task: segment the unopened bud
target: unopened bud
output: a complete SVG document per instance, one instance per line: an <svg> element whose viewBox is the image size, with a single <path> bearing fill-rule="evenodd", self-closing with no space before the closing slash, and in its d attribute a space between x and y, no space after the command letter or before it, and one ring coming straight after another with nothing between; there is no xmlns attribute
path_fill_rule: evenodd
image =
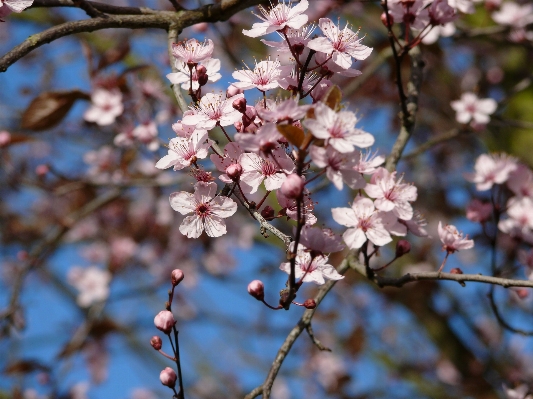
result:
<svg viewBox="0 0 533 399"><path fill-rule="evenodd" d="M234 181L238 181L243 171L242 165L238 164L232 164L226 168L226 173L229 178Z"/></svg>
<svg viewBox="0 0 533 399"><path fill-rule="evenodd" d="M203 65L198 65L196 68L196 73L198 77L203 76L201 75L206 75L207 71L206 67Z"/></svg>
<svg viewBox="0 0 533 399"><path fill-rule="evenodd" d="M182 270L178 269L174 269L171 273L171 281L173 286L177 286L184 278L184 274Z"/></svg>
<svg viewBox="0 0 533 399"><path fill-rule="evenodd" d="M252 280L254 281L250 282L247 289L249 294L261 302L264 298L264 284L259 280Z"/></svg>
<svg viewBox="0 0 533 399"><path fill-rule="evenodd" d="M158 336L153 336L150 341L151 346L156 350L160 350L162 346L162 339Z"/></svg>
<svg viewBox="0 0 533 399"><path fill-rule="evenodd" d="M170 388L174 388L177 380L177 376L173 369L169 367L168 367L161 371L160 376L160 380L162 384Z"/></svg>
<svg viewBox="0 0 533 399"><path fill-rule="evenodd" d="M529 293L528 289L524 288L517 288L515 291L517 295L520 299L525 299L528 297Z"/></svg>
<svg viewBox="0 0 533 399"><path fill-rule="evenodd" d="M235 99L232 104L233 108L241 113L245 113L246 109L246 99L243 97Z"/></svg>
<svg viewBox="0 0 533 399"><path fill-rule="evenodd" d="M292 46L292 48L295 54L300 55L302 54L304 49L305 49L305 45L301 43L297 43Z"/></svg>
<svg viewBox="0 0 533 399"><path fill-rule="evenodd" d="M203 75L198 76L198 84L201 86L205 86L207 84L208 80L208 76L207 74L203 74Z"/></svg>
<svg viewBox="0 0 533 399"><path fill-rule="evenodd" d="M49 166L45 164L41 164L36 167L35 170L36 175L40 177L44 177L49 171Z"/></svg>
<svg viewBox="0 0 533 399"><path fill-rule="evenodd" d="M388 14L388 18L387 19L387 15L384 11L384 13L382 13L380 19L384 26L388 28L389 27L394 23L394 20L392 15Z"/></svg>
<svg viewBox="0 0 533 399"><path fill-rule="evenodd" d="M294 173L287 176L287 177L281 186L280 189L281 194L290 199L296 199L300 198L303 192L305 183L302 177Z"/></svg>
<svg viewBox="0 0 533 399"><path fill-rule="evenodd" d="M235 95L243 93L243 90L233 85L230 85L227 90L226 93L226 97L229 98L235 96Z"/></svg>
<svg viewBox="0 0 533 399"><path fill-rule="evenodd" d="M167 310L165 310L160 312L155 316L154 321L155 326L161 331L165 333L165 334L169 334L172 330L172 328L176 323L172 313Z"/></svg>
<svg viewBox="0 0 533 399"><path fill-rule="evenodd" d="M463 274L463 271L459 268L454 268L450 270L450 273L453 274Z"/></svg>
<svg viewBox="0 0 533 399"><path fill-rule="evenodd" d="M0 148L7 146L11 141L11 136L9 132L5 131L0 131Z"/></svg>
<svg viewBox="0 0 533 399"><path fill-rule="evenodd" d="M316 303L314 299L307 299L303 304L304 307L308 309L312 309L316 308Z"/></svg>
<svg viewBox="0 0 533 399"><path fill-rule="evenodd" d="M261 212L261 215L265 220L270 221L274 219L275 217L275 212L273 208L267 205L268 206L265 206Z"/></svg>
<svg viewBox="0 0 533 399"><path fill-rule="evenodd" d="M396 258L402 257L404 255L410 252L411 247L410 243L406 240L401 239L397 242L396 249Z"/></svg>

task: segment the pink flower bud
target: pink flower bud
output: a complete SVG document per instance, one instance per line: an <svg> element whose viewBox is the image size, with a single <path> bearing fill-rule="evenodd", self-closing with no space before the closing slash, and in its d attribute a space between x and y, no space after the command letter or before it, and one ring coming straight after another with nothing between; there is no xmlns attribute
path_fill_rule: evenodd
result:
<svg viewBox="0 0 533 399"><path fill-rule="evenodd" d="M463 274L462 270L459 268L454 268L450 270L450 273L453 274Z"/></svg>
<svg viewBox="0 0 533 399"><path fill-rule="evenodd" d="M252 280L254 281L250 282L247 289L249 294L258 300L262 301L264 298L264 287L263 283L259 280Z"/></svg>
<svg viewBox="0 0 533 399"><path fill-rule="evenodd" d="M199 23L192 26L192 28L195 32L202 33L206 32L208 29L208 24L205 22L201 22L203 23Z"/></svg>
<svg viewBox="0 0 533 399"><path fill-rule="evenodd" d="M243 93L243 90L232 85L230 85L227 90L226 93L226 97L229 98L235 96L235 95Z"/></svg>
<svg viewBox="0 0 533 399"><path fill-rule="evenodd" d="M0 148L7 146L11 141L11 136L9 132L5 131L0 131Z"/></svg>
<svg viewBox="0 0 533 399"><path fill-rule="evenodd" d="M281 194L290 199L295 199L300 198L303 192L305 183L302 177L298 176L299 175L293 173L287 176L287 177L281 186L280 189Z"/></svg>
<svg viewBox="0 0 533 399"><path fill-rule="evenodd" d="M396 256L397 258L401 257L406 254L410 252L411 247L410 243L406 240L402 240L404 239L397 241L396 250Z"/></svg>
<svg viewBox="0 0 533 399"><path fill-rule="evenodd" d="M303 304L304 307L308 309L312 309L316 308L316 303L314 299L307 299Z"/></svg>
<svg viewBox="0 0 533 399"><path fill-rule="evenodd" d="M264 220L270 221L274 219L275 217L275 212L273 208L267 205L268 206L265 206L261 212L261 216L266 219Z"/></svg>
<svg viewBox="0 0 533 399"><path fill-rule="evenodd" d="M203 65L198 65L196 68L196 72L198 77L205 75L206 75L207 71L206 67Z"/></svg>
<svg viewBox="0 0 533 399"><path fill-rule="evenodd" d="M527 298L529 294L528 289L524 288L518 288L514 290L519 298L520 299L525 299Z"/></svg>
<svg viewBox="0 0 533 399"><path fill-rule="evenodd" d="M387 20L387 15L386 13L382 13L380 18L381 20L381 21L385 27L391 27L394 22L393 16L389 14L389 16Z"/></svg>
<svg viewBox="0 0 533 399"><path fill-rule="evenodd" d="M207 74L203 74L203 75L198 76L198 84L201 86L205 86L207 84L208 80L208 76Z"/></svg>
<svg viewBox="0 0 533 399"><path fill-rule="evenodd" d="M184 278L184 274L182 270L178 269L174 269L171 273L171 281L173 286L177 286Z"/></svg>
<svg viewBox="0 0 533 399"><path fill-rule="evenodd" d="M169 334L172 330L172 328L176 323L172 313L169 311L165 310L160 312L155 316L154 321L155 326L161 331L165 333L165 334Z"/></svg>
<svg viewBox="0 0 533 399"><path fill-rule="evenodd" d="M243 171L242 165L238 164L232 164L226 168L226 173L229 178L234 181L238 181Z"/></svg>
<svg viewBox="0 0 533 399"><path fill-rule="evenodd" d="M35 169L35 172L37 176L42 177L46 175L49 171L49 166L45 164L40 164L42 165L38 165Z"/></svg>
<svg viewBox="0 0 533 399"><path fill-rule="evenodd" d="M240 112L240 113L244 113L246 110L246 99L242 97L233 101L232 105L234 109Z"/></svg>
<svg viewBox="0 0 533 399"><path fill-rule="evenodd" d="M169 367L168 367L161 371L160 376L160 380L162 384L170 388L174 388L176 383L177 377L176 372L175 374L174 370Z"/></svg>
<svg viewBox="0 0 533 399"><path fill-rule="evenodd" d="M162 346L162 339L158 336L153 336L150 341L151 346L156 350L160 350Z"/></svg>

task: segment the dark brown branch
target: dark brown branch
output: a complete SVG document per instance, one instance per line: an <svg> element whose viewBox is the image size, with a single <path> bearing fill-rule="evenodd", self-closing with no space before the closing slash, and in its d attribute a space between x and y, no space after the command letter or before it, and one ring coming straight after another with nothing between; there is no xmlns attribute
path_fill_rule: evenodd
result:
<svg viewBox="0 0 533 399"><path fill-rule="evenodd" d="M93 1L84 1L87 3L94 9L103 13L117 15L140 15L153 13L153 11L147 8L141 7L125 7L112 5ZM73 0L34 0L31 8L45 7L49 8L56 7L77 7Z"/></svg>
<svg viewBox="0 0 533 399"><path fill-rule="evenodd" d="M108 16L102 12L94 8L91 3L85 0L73 0L74 4L81 9L85 11L87 15L93 18L97 18L100 17L104 18L108 18Z"/></svg>
<svg viewBox="0 0 533 399"><path fill-rule="evenodd" d="M168 30L172 25L179 32L185 28L201 22L212 22L225 21L236 13L246 8L259 4L262 0L223 0L219 3L207 5L194 10L176 12L160 11L149 11L144 15L123 15L106 18L95 18L87 20L68 22L48 29L40 33L31 36L22 43L10 51L0 59L0 72L5 72L8 67L35 49L45 44L66 36L84 32L91 32L104 29L115 28L128 28L132 29L155 28Z"/></svg>

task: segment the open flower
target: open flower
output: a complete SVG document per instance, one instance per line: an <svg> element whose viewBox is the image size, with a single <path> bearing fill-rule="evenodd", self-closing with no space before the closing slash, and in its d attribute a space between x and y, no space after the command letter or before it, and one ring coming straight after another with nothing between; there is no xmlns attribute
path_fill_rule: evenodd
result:
<svg viewBox="0 0 533 399"><path fill-rule="evenodd" d="M79 292L77 299L77 303L82 307L90 307L93 303L106 300L109 295L109 287L112 277L111 273L109 271L100 269L96 266L91 266L87 268L78 267L76 266L69 270L68 277L69 283L75 287Z"/></svg>
<svg viewBox="0 0 533 399"><path fill-rule="evenodd" d="M358 33L351 30L347 25L342 30L337 26L328 18L320 18L319 25L325 37L321 37L311 40L307 46L311 49L320 52L332 55L332 58L335 63L344 69L350 68L352 61L352 57L357 60L365 60L370 54L373 49L360 43L363 38L359 38Z"/></svg>
<svg viewBox="0 0 533 399"><path fill-rule="evenodd" d="M204 129L211 130L218 124L221 126L229 126L241 119L242 115L240 112L233 108L233 101L244 96L243 94L238 94L230 98L225 99L222 94L206 93L201 99L198 105L192 109L195 112L183 117L182 123L186 125L194 126L198 129Z"/></svg>
<svg viewBox="0 0 533 399"><path fill-rule="evenodd" d="M89 122L93 122L101 126L111 125L116 119L123 112L122 95L118 90L111 91L100 88L97 88L91 96L91 106L84 114L84 119Z"/></svg>
<svg viewBox="0 0 533 399"><path fill-rule="evenodd" d="M518 166L516 159L505 154L482 154L477 159L474 166L475 172L466 174L466 179L476 184L476 189L479 191L489 190L495 184L503 184L508 180L510 175Z"/></svg>
<svg viewBox="0 0 533 399"><path fill-rule="evenodd" d="M278 87L278 79L281 73L280 66L280 62L277 60L273 61L269 60L267 61L262 61L256 64L253 70L249 68L246 70L240 70L233 72L232 77L240 81L232 83L232 85L243 90L246 90L256 88L262 92Z"/></svg>
<svg viewBox="0 0 533 399"><path fill-rule="evenodd" d="M295 29L298 29L307 23L308 19L308 16L302 13L308 8L308 0L301 0L296 6L292 8L292 0L289 1L288 6L284 0L279 2L276 6L268 10L261 6L258 7L263 16L255 15L264 22L253 23L252 29L242 31L243 34L250 37L259 37L276 31L280 31L287 27Z"/></svg>
<svg viewBox="0 0 533 399"><path fill-rule="evenodd" d="M195 193L191 194L186 192L178 192L170 194L170 204L173 209L184 215L191 213L194 214L185 218L179 228L180 232L190 238L198 238L202 233L204 229L209 237L218 237L226 234L226 226L223 219L231 216L237 211L237 204L230 198L223 196L219 196L215 197L217 187L215 183L206 183L200 182L195 185Z"/></svg>
<svg viewBox="0 0 533 399"><path fill-rule="evenodd" d="M474 247L474 241L469 239L468 240L468 236L464 237L462 233L459 232L455 226L451 225L446 225L442 228L442 224L439 220L438 230L438 234L440 239L443 244L443 249L449 253L453 253L460 250L470 249Z"/></svg>
<svg viewBox="0 0 533 399"><path fill-rule="evenodd" d="M296 266L295 269L295 277L298 279L303 276L303 282L313 282L319 285L325 284L325 279L334 280L339 280L345 277L340 275L332 265L328 264L328 257L323 255L318 255L313 258L309 251L302 245L298 245L298 248L295 261ZM280 269L290 275L290 262L280 264Z"/></svg>
<svg viewBox="0 0 533 399"><path fill-rule="evenodd" d="M166 74L166 76L172 84L181 84L182 89L188 90L190 87L190 71L186 63L176 60L175 65L178 72ZM207 68L205 73L208 77L208 81L216 82L223 76L219 73L221 65L219 59L211 58L203 61L199 64ZM196 68L193 68L192 73L192 89L196 91L200 86L198 82L198 76Z"/></svg>
<svg viewBox="0 0 533 399"><path fill-rule="evenodd" d="M174 165L174 170L179 170L189 166L197 161L197 159L201 159L206 158L211 142L207 137L207 131L203 130L196 130L189 139L181 137L171 139L169 145L168 154L162 158L156 163L155 167L159 169L166 169Z"/></svg>
<svg viewBox="0 0 533 399"><path fill-rule="evenodd" d="M459 123L467 123L472 121L478 124L487 124L490 120L489 114L490 115L495 112L497 108L497 104L495 100L489 98L485 99L479 99L474 93L466 92L461 95L461 100L451 101L451 107L457 112L456 119Z"/></svg>
<svg viewBox="0 0 533 399"><path fill-rule="evenodd" d="M191 65L195 65L200 62L205 60L211 58L214 49L214 45L212 40L208 39L202 43L197 40L193 38L182 42L172 44L172 55L178 60Z"/></svg>

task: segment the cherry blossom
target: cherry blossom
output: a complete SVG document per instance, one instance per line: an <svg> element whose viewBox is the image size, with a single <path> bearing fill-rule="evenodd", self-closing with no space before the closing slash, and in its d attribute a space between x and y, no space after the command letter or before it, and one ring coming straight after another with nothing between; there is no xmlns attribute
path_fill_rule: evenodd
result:
<svg viewBox="0 0 533 399"><path fill-rule="evenodd" d="M189 166L194 163L199 159L203 159L207 157L209 149L212 143L207 137L207 131L197 130L188 138L184 138L180 137L171 139L169 145L168 154L166 155L157 162L155 166L159 169L166 169L174 165L174 170L179 170Z"/></svg>
<svg viewBox="0 0 533 399"><path fill-rule="evenodd" d="M399 219L398 222L406 226L407 230L416 236L421 237L430 237L428 232L425 228L427 223L424 217L417 211L415 211L412 218L409 220L405 220ZM395 235L401 235L400 233Z"/></svg>
<svg viewBox="0 0 533 399"><path fill-rule="evenodd" d="M508 388L504 383L503 388L506 399L533 399L533 395L529 394L530 390L527 384L522 384L517 387L514 389Z"/></svg>
<svg viewBox="0 0 533 399"><path fill-rule="evenodd" d="M111 272L103 270L96 266L91 266L87 268L77 267L71 268L68 273L68 282L72 285L79 291L77 298L78 305L82 307L88 307L97 302L103 301L107 299L109 295L109 284L112 278Z"/></svg>
<svg viewBox="0 0 533 399"><path fill-rule="evenodd" d="M366 182L362 175L354 169L354 160L351 154L344 154L337 151L331 146L324 148L323 147L311 146L310 151L310 155L314 164L320 168L326 168L326 176L334 185L338 190L342 190L343 186L343 182L345 182L353 189L360 189L365 187Z"/></svg>
<svg viewBox="0 0 533 399"><path fill-rule="evenodd" d="M189 65L195 65L204 60L211 58L214 48L212 40L208 39L202 43L195 38L187 40L181 42L172 44L172 55L179 61L181 61Z"/></svg>
<svg viewBox="0 0 533 399"><path fill-rule="evenodd" d="M246 90L256 88L262 92L278 87L278 79L281 73L279 60L273 61L269 60L267 61L262 61L256 64L253 70L249 68L246 70L240 70L233 72L232 77L240 81L232 83L232 85L243 90Z"/></svg>
<svg viewBox="0 0 533 399"><path fill-rule="evenodd" d="M334 62L344 69L350 68L353 58L357 60L364 60L371 54L372 48L365 46L360 43L362 39L359 38L358 33L352 31L347 25L342 30L337 26L328 18L321 18L319 21L319 26L323 33L327 37L321 37L311 40L307 46L313 50L331 55Z"/></svg>
<svg viewBox="0 0 533 399"><path fill-rule="evenodd" d="M150 151L155 151L159 148L159 144L157 126L154 121L149 121L142 123L133 129L132 133L133 137L134 137L142 143L145 144Z"/></svg>
<svg viewBox="0 0 533 399"><path fill-rule="evenodd" d="M449 253L453 253L457 251L462 250L470 249L474 247L474 241L469 239L468 240L468 236L464 237L462 233L459 232L455 226L451 225L445 225L444 228L439 220L438 230L438 234L440 239L443 244L443 249Z"/></svg>
<svg viewBox="0 0 533 399"><path fill-rule="evenodd" d="M479 99L476 94L470 92L466 92L461 95L461 100L451 101L451 107L457 112L456 119L459 123L467 123L471 121L477 124L487 124L490 120L489 114L490 115L495 112L497 108L497 104L495 100L489 98L485 99Z"/></svg>
<svg viewBox="0 0 533 399"><path fill-rule="evenodd" d="M8 10L7 12L3 10L1 11L3 11L0 15L5 16L11 12L21 13L24 10L29 7L33 4L33 0L0 0L0 10L3 8L7 8Z"/></svg>
<svg viewBox="0 0 533 399"><path fill-rule="evenodd" d="M332 211L333 218L336 222L349 228L343 235L343 239L350 249L359 249L368 239L375 245L382 246L392 241L389 231L386 229L385 224L390 221L391 214L387 214L377 211L372 200L361 196L357 196L354 201L351 208L333 208Z"/></svg>
<svg viewBox="0 0 533 399"><path fill-rule="evenodd" d="M205 129L209 130L213 129L216 125L225 126L231 125L242 118L242 114L234 108L232 104L236 99L245 97L243 94L238 94L230 98L224 99L222 94L206 93L201 99L198 105L192 108L195 113L184 116L181 122L186 125L194 126L198 129Z"/></svg>
<svg viewBox="0 0 533 399"><path fill-rule="evenodd" d="M475 198L466 208L466 215L467 219L473 222L485 223L487 221L491 218L493 212L493 208L492 204L483 202Z"/></svg>
<svg viewBox="0 0 533 399"><path fill-rule="evenodd" d="M451 22L459 16L455 13L455 9L449 5L448 0L434 0L431 4L427 9L431 24L436 26L437 25L443 25Z"/></svg>
<svg viewBox="0 0 533 399"><path fill-rule="evenodd" d="M188 90L190 87L190 71L187 63L175 60L175 65L178 72L166 74L166 76L172 84L181 84L182 89ZM207 69L205 73L208 77L208 81L215 82L219 80L222 76L219 72L221 67L219 59L210 58L201 62L199 65L203 66ZM198 82L198 74L196 68L192 68L192 89L196 91L200 86Z"/></svg>
<svg viewBox="0 0 533 399"><path fill-rule="evenodd" d="M84 114L84 118L86 121L95 123L101 126L111 125L123 111L122 94L117 90L110 91L102 88L98 88L91 94L91 106Z"/></svg>
<svg viewBox="0 0 533 399"><path fill-rule="evenodd" d="M315 105L315 112L314 119L306 119L303 123L310 131L317 138L326 140L326 144L330 145L336 150L342 153L348 153L353 151L355 146L362 148L370 147L374 142L374 137L370 134L354 127L357 122L357 118L353 112L347 111L341 111L337 113L323 103L320 102Z"/></svg>
<svg viewBox="0 0 533 399"><path fill-rule="evenodd" d="M314 228L308 225L304 225L301 231L300 243L310 251L321 254L337 252L342 251L345 247L345 246L339 236L335 235L331 229L326 229Z"/></svg>
<svg viewBox="0 0 533 399"><path fill-rule="evenodd" d="M294 220L298 220L298 208L297 201L291 198L286 197L280 190L276 191L276 196L279 204L282 208L281 214L285 214L290 219ZM311 198L308 190L304 188L303 197L303 201L301 202L300 215L303 218L306 225L311 225L316 224L317 220L316 216L312 213L314 209L314 203Z"/></svg>
<svg viewBox="0 0 533 399"><path fill-rule="evenodd" d="M529 242L532 242L533 238L533 199L526 197L519 198L513 197L508 201L507 210L508 218L500 221L498 224L498 228L505 233L509 234L514 237L520 237Z"/></svg>
<svg viewBox="0 0 533 399"><path fill-rule="evenodd" d="M172 208L183 215L193 213L193 215L185 218L179 228L180 232L190 238L198 238L205 229L207 235L211 237L219 237L226 234L226 226L223 219L231 216L237 211L237 204L230 198L223 196L215 196L217 188L216 183L206 183L200 182L195 185L195 193L180 192L172 193L170 197L170 203Z"/></svg>
<svg viewBox="0 0 533 399"><path fill-rule="evenodd" d="M359 151L359 156L354 163L353 169L359 173L364 174L371 175L376 172L379 166L385 162L385 157L382 155L378 155L377 152L373 153L370 151L364 153Z"/></svg>
<svg viewBox="0 0 533 399"><path fill-rule="evenodd" d="M279 1L277 5L267 10L264 7L258 6L263 16L255 15L264 22L253 23L252 29L242 31L243 34L250 37L258 37L277 31L281 31L286 27L296 29L298 29L307 23L308 19L308 16L302 13L308 8L308 0L301 0L296 6L292 7L292 0L290 0L288 4L283 0L283 2Z"/></svg>
<svg viewBox="0 0 533 399"><path fill-rule="evenodd" d="M347 69L340 66L330 57L325 53L320 53L320 52L315 55L315 63L320 66L321 73L329 77L333 76L334 74L338 74L342 76L349 77L355 77L359 76L363 73L356 69L347 68Z"/></svg>
<svg viewBox="0 0 533 399"><path fill-rule="evenodd" d="M516 159L504 154L482 154L477 159L474 168L476 172L466 174L465 177L470 181L476 184L476 189L479 191L484 191L492 188L493 184L501 184L507 181L510 175L517 167L517 163Z"/></svg>
<svg viewBox="0 0 533 399"><path fill-rule="evenodd" d="M506 183L510 190L518 196L528 196L533 198L533 172L526 166L522 164L518 164L516 169L510 173L509 177Z"/></svg>
<svg viewBox="0 0 533 399"><path fill-rule="evenodd" d="M325 284L325 279L332 280L339 280L345 277L340 275L332 265L328 264L328 257L324 255L318 255L313 257L307 249L299 243L295 261L295 276L298 280L303 277L303 282L313 282L319 285ZM280 264L280 269L290 275L290 262Z"/></svg>
<svg viewBox="0 0 533 399"><path fill-rule="evenodd" d="M231 183L239 180L242 174L244 169L240 163L241 155L245 153L237 142L230 142L225 147L223 156L217 154L213 154L209 157L218 170L225 173L218 178L225 183ZM240 182L242 190L248 193L252 191L252 189L245 181Z"/></svg>
<svg viewBox="0 0 533 399"><path fill-rule="evenodd" d="M533 22L533 4L527 4L521 5L512 1L508 1L503 3L500 10L494 12L492 15L493 20L497 23L501 25L505 25L510 26L514 28L524 28L529 24Z"/></svg>
<svg viewBox="0 0 533 399"><path fill-rule="evenodd" d="M376 199L374 202L376 209L386 212L391 211L399 218L405 220L410 220L413 215L413 210L409 202L415 201L417 197L417 188L413 185L402 183L402 177L396 182L396 172L389 173L385 168L380 168L372 175L371 182L365 186L365 192L372 198Z"/></svg>
<svg viewBox="0 0 533 399"><path fill-rule="evenodd" d="M294 164L290 158L286 154L282 148L276 148L267 159L254 153L245 153L240 156L239 161L243 168L243 173L240 179L252 187L251 193L255 193L262 182L265 181L265 188L270 191L279 189L286 177L286 174L292 173L295 169Z"/></svg>
<svg viewBox="0 0 533 399"><path fill-rule="evenodd" d="M282 122L286 122L290 123L302 119L305 115L312 105L299 105L297 98L289 98L280 102L270 103L268 108L261 107L257 107L257 113L264 121L281 123Z"/></svg>
<svg viewBox="0 0 533 399"><path fill-rule="evenodd" d="M290 52L289 44L287 43L287 39L294 52L298 55L303 52L304 48L306 47L315 28L315 25L311 24L312 25L305 25L298 29L289 28L284 31L285 37L278 32L278 35L283 39L281 42L269 41L261 38L261 42L270 47L277 48L277 52Z"/></svg>
<svg viewBox="0 0 533 399"><path fill-rule="evenodd" d="M411 29L422 30L429 24L428 10L424 7L428 4L422 0L407 1L403 0L387 0L389 15L392 17L393 21L398 23L402 22L409 26Z"/></svg>

